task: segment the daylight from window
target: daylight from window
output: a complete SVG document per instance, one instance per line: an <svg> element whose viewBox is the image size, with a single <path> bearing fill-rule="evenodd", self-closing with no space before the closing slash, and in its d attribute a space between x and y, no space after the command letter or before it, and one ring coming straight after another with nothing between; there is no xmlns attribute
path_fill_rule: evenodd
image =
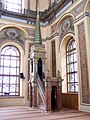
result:
<svg viewBox="0 0 90 120"><path fill-rule="evenodd" d="M22 1L20 0L2 0L2 2L3 8L9 11L17 12L21 13L22 7Z"/></svg>
<svg viewBox="0 0 90 120"><path fill-rule="evenodd" d="M20 65L20 54L17 48L13 46L7 46L3 48L1 52L1 56L0 61L1 59L0 64L0 95L19 95L19 81Z"/></svg>

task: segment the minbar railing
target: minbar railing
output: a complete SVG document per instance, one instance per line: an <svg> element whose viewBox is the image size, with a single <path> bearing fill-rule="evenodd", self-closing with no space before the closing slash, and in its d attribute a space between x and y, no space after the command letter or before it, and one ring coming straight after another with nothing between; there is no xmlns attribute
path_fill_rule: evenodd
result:
<svg viewBox="0 0 90 120"><path fill-rule="evenodd" d="M37 85L39 92L40 95L42 99L44 105L46 105L46 100L44 87L41 80L40 79L39 75L37 73L37 78L36 76L37 81Z"/></svg>

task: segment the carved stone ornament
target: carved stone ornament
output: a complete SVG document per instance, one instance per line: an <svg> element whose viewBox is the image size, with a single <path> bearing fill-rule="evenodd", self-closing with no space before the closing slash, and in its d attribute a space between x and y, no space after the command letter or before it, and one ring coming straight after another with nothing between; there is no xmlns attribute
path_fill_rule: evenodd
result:
<svg viewBox="0 0 90 120"><path fill-rule="evenodd" d="M71 21L67 20L63 23L62 27L63 31L65 31L69 29L70 27L70 22Z"/></svg>
<svg viewBox="0 0 90 120"><path fill-rule="evenodd" d="M13 27L7 27L9 28L5 28L0 31L0 44L2 44L9 41L12 42L13 41L18 43L24 48L25 37L23 33L21 33L23 32L18 29Z"/></svg>
<svg viewBox="0 0 90 120"><path fill-rule="evenodd" d="M61 37L65 35L66 33L70 32L74 32L74 31L73 18L69 17L70 18L65 19L61 24L59 28L59 34L60 32L59 36Z"/></svg>
<svg viewBox="0 0 90 120"><path fill-rule="evenodd" d="M19 38L21 36L19 30L18 30L14 28L8 28L8 30L7 28L5 32L8 37L13 38Z"/></svg>

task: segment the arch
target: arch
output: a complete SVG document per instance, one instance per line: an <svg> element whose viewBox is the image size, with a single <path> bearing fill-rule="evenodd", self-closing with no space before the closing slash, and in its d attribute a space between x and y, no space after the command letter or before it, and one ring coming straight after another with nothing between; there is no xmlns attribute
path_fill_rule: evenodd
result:
<svg viewBox="0 0 90 120"><path fill-rule="evenodd" d="M74 14L70 13L65 13L67 14L62 15L58 21L56 27L56 32L58 29L58 27L60 23L61 22L65 19L69 17L72 17L74 20L75 18Z"/></svg>
<svg viewBox="0 0 90 120"><path fill-rule="evenodd" d="M2 80L1 83L2 83L0 87L0 89L2 89L0 92L0 96L3 95L10 95L10 96L12 95L17 96L15 95L20 95L19 87L20 85L19 79L20 63L20 59L21 55L19 49L17 47L11 45L3 47L3 48L1 52L1 57L0 55L1 61L0 68L2 71L0 72L1 80ZM17 91L15 89L16 87ZM3 56L3 60L2 58ZM17 78L18 76L18 80ZM13 88L13 92L12 90Z"/></svg>
<svg viewBox="0 0 90 120"><path fill-rule="evenodd" d="M8 46L12 46L16 48L19 52L20 53L19 56L20 54L18 61L19 59L19 65L18 63L19 67L18 71L19 70L18 72L22 71L23 69L24 57L23 59L24 55L24 51L20 45L14 42L8 42L4 44L0 47L0 51L1 51L2 51L3 48ZM20 92L19 90L19 95L22 96L22 89L23 91L22 86L22 81L20 81L19 88ZM10 66L11 70L13 67L11 68ZM0 54L2 53L0 52ZM10 55L10 57L11 57L11 56ZM9 59L10 61L10 58ZM7 60L7 59L6 58L6 60ZM11 58L11 60L12 60L12 59ZM14 60L15 60L15 59L14 58ZM14 67L15 67L15 66L14 65ZM9 70L9 67L8 68ZM17 67L16 68L17 70ZM18 74L19 75L19 72ZM11 75L11 77L12 77L12 76ZM16 75L17 75L17 74L16 74ZM19 76L18 76L18 77L19 77Z"/></svg>
<svg viewBox="0 0 90 120"><path fill-rule="evenodd" d="M19 30L27 37L28 37L28 33L22 28L18 26L14 25L16 26L12 25L5 25L1 27L0 26L0 31L6 28L10 28L8 27L13 28L15 28Z"/></svg>
<svg viewBox="0 0 90 120"><path fill-rule="evenodd" d="M90 10L90 0L87 0L86 4L84 8L84 13L87 12L89 12Z"/></svg>
<svg viewBox="0 0 90 120"><path fill-rule="evenodd" d="M18 49L20 52L21 55L20 62L21 60L20 65L20 72L24 71L23 64L24 66L24 53L25 55L24 50L18 43L14 42L7 42L3 44L0 48L0 55L1 53L2 48L4 48L6 46L11 45L17 48L18 48ZM23 93L21 92L23 91L22 86L23 84L21 80L20 83L20 95L21 97Z"/></svg>
<svg viewBox="0 0 90 120"><path fill-rule="evenodd" d="M66 72L66 46L68 42L70 39L71 38L75 38L74 35L75 34L69 33L64 36L59 44L60 58L63 58L61 59L60 59L61 69L62 73L62 77L64 80L62 84L62 92L67 92L67 80L66 75L67 77Z"/></svg>
<svg viewBox="0 0 90 120"><path fill-rule="evenodd" d="M68 41L71 37L75 38L75 37L73 33L69 33L64 36L63 37L59 44L59 49L60 51L64 50L64 48L66 45Z"/></svg>
<svg viewBox="0 0 90 120"><path fill-rule="evenodd" d="M18 48L22 56L24 55L24 50L23 49L18 43L14 42L6 42L8 43L4 43L0 48L0 52L2 49L2 48L8 45L12 45Z"/></svg>

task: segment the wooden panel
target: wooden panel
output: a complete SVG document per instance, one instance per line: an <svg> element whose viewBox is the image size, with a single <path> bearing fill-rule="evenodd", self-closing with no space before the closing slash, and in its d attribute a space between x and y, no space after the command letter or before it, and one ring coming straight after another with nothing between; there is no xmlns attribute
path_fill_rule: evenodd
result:
<svg viewBox="0 0 90 120"><path fill-rule="evenodd" d="M65 108L73 109L78 110L78 94L76 93L62 93L62 106Z"/></svg>

